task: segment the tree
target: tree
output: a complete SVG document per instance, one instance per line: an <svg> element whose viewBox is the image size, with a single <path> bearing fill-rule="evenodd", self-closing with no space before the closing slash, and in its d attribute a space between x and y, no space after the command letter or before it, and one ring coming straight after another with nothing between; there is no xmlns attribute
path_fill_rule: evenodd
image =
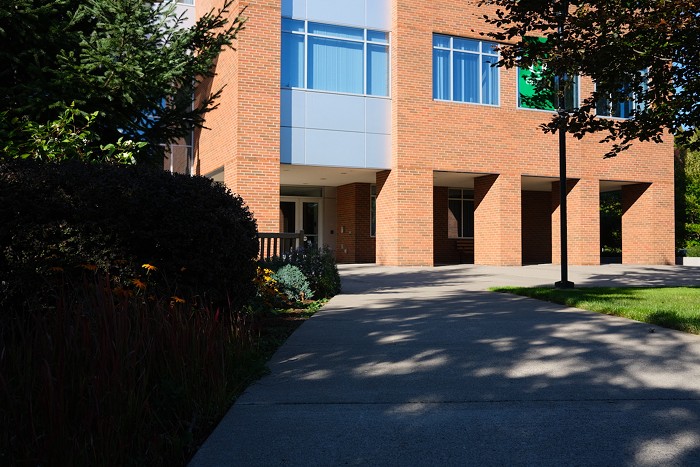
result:
<svg viewBox="0 0 700 467"><path fill-rule="evenodd" d="M613 156L626 149L636 140L659 142L668 130L683 144L699 150L700 141L691 139L700 119L700 0L594 0L590 1L500 0L481 0L480 5L492 6L494 13L484 16L487 22L497 27L496 31L485 35L502 42L500 66L542 67L543 83L552 82L555 76L565 77L564 84L571 84L571 77L584 76L591 77L596 84L595 92L583 99L580 106L554 116L551 122L543 126L544 132L555 132L564 125L577 138L599 131L606 132L603 142L612 142L612 148L605 157ZM613 105L625 105L631 110L629 119L614 119L596 118L596 109L606 102ZM561 21L564 26L564 34L557 32Z"/></svg>
<svg viewBox="0 0 700 467"><path fill-rule="evenodd" d="M225 0L222 8L203 15L192 28L182 28L183 18L175 16L174 2L145 2L141 0L0 0L0 63L0 110L3 121L0 147L6 146L13 135L22 135L28 124L45 125L61 119L67 109L76 108L88 115L97 114L89 126L98 147L117 143L120 139L149 143L137 156L137 160L159 162L163 154L163 147L203 125L205 113L213 108L221 90L214 92L193 108L193 87L205 77L211 76L214 62L223 48L230 47L245 22L240 15L230 20L230 10L233 0Z"/></svg>
<svg viewBox="0 0 700 467"><path fill-rule="evenodd" d="M678 147L676 151L676 187L677 225L678 223L677 234L681 241L680 247L700 247L700 151L690 150L686 147Z"/></svg>

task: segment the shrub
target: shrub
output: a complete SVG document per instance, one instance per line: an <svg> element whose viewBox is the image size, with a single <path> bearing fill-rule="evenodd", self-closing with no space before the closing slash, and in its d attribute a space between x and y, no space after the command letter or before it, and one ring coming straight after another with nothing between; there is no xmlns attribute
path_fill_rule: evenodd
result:
<svg viewBox="0 0 700 467"><path fill-rule="evenodd" d="M272 259L260 262L265 266L276 271L285 264L297 265L307 278L316 298L329 298L341 292L341 284L336 262L332 251L326 247L320 250L314 247L295 249L289 254L282 257L276 257Z"/></svg>
<svg viewBox="0 0 700 467"><path fill-rule="evenodd" d="M28 310L18 319L5 321L0 335L0 389L2 424L0 431L1 457L6 465L183 465L246 384L264 371L264 361L259 357L249 317L242 313L223 313L170 298L153 296L149 299L114 293L105 274L86 274L56 286L51 314L39 309Z"/></svg>
<svg viewBox="0 0 700 467"><path fill-rule="evenodd" d="M700 244L696 244L694 245L689 245L686 249L686 256L693 257L700 257Z"/></svg>
<svg viewBox="0 0 700 467"><path fill-rule="evenodd" d="M281 267L272 277L277 283L280 289L287 297L290 301L295 302L313 298L313 293L309 285L309 282L303 272L298 267L288 264Z"/></svg>
<svg viewBox="0 0 700 467"><path fill-rule="evenodd" d="M145 285L143 265L152 265L153 272L149 278L160 292L193 296L201 293L200 300L238 309L256 293L253 281L256 272L257 240L256 223L240 198L232 195L226 188L203 177L191 177L140 166L92 165L75 162L48 164L25 160L0 162L0 265L0 306L21 307L24 297L35 297L39 301L46 301L51 283L82 268L93 269L111 274L112 285L134 290L133 281Z"/></svg>

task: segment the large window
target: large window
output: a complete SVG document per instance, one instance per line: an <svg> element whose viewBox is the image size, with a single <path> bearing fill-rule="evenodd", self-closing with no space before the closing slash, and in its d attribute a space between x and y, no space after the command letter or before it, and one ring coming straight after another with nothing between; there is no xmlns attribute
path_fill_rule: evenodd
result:
<svg viewBox="0 0 700 467"><path fill-rule="evenodd" d="M311 89L336 92L382 96L389 96L389 72L388 33L380 31L362 29L282 18L282 66L281 74L283 87Z"/></svg>
<svg viewBox="0 0 700 467"><path fill-rule="evenodd" d="M518 68L518 105L520 108L552 111L557 110L558 105L557 98L556 87L554 82L549 82L545 87L540 84L541 80L546 79L542 76L544 69L542 65L534 65L528 68ZM570 110L578 107L578 79L575 78L568 82L565 92L565 108Z"/></svg>
<svg viewBox="0 0 700 467"><path fill-rule="evenodd" d="M499 105L499 70L495 65L499 59L495 43L434 34L433 39L433 99L493 105Z"/></svg>
<svg viewBox="0 0 700 467"><path fill-rule="evenodd" d="M448 194L448 238L473 238L474 234L474 195L472 190L454 189L449 189Z"/></svg>
<svg viewBox="0 0 700 467"><path fill-rule="evenodd" d="M633 90L629 90L629 86L621 86L619 96L598 99L596 103L596 114L599 116L622 118L632 118L636 112L643 110L646 107L644 103ZM646 90L646 83L642 83L643 90Z"/></svg>

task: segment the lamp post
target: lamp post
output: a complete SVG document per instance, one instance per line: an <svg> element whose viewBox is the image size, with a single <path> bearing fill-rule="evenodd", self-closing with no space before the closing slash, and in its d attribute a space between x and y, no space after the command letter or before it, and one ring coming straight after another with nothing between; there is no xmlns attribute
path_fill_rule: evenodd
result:
<svg viewBox="0 0 700 467"><path fill-rule="evenodd" d="M556 288L565 289L569 289L574 287L574 283L568 280L567 217L567 187L566 164L566 142L567 116L565 92L564 86L567 82L567 75L560 75L556 77L557 101L558 107L557 112L560 118L560 125L558 129L559 135L560 190L560 237L561 269L561 280L554 283ZM568 13L569 0L562 0L559 14L558 29L559 39L563 41L566 16Z"/></svg>

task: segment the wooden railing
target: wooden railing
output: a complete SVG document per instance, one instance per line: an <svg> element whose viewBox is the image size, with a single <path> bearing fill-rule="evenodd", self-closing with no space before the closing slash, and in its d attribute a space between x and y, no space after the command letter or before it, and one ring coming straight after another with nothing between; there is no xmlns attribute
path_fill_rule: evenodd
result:
<svg viewBox="0 0 700 467"><path fill-rule="evenodd" d="M281 256L290 252L294 249L298 248L304 245L305 236L303 230L297 233L258 233L259 243L259 259L269 259L276 256Z"/></svg>

